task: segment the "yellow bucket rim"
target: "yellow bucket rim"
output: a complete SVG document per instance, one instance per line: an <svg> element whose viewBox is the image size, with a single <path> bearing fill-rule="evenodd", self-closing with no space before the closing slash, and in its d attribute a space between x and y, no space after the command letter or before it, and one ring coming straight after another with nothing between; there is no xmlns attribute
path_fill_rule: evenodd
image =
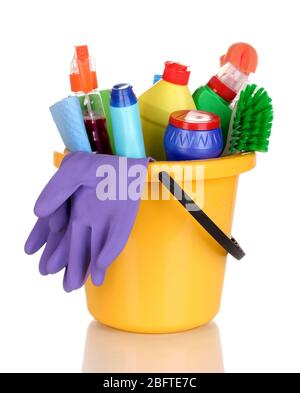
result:
<svg viewBox="0 0 300 393"><path fill-rule="evenodd" d="M189 175L185 175L185 180L191 180L194 178L194 174L197 168L202 168L205 180L210 179L235 176L248 171L254 168L256 164L256 155L253 151L248 153L242 153L235 155L203 160L183 161L157 161L149 163L147 181L158 181L158 175L162 170L172 174L176 181L176 168L186 168ZM53 162L55 167L59 167L64 157L68 152L66 149L64 153L54 151L53 156Z"/></svg>

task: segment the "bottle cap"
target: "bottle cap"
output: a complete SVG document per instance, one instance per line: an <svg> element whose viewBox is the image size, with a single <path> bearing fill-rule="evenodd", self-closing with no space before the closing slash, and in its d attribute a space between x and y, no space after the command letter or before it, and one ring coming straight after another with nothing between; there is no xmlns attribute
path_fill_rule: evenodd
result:
<svg viewBox="0 0 300 393"><path fill-rule="evenodd" d="M217 76L213 76L209 81L207 85L216 93L227 102L232 102L238 93L232 89L220 80Z"/></svg>
<svg viewBox="0 0 300 393"><path fill-rule="evenodd" d="M188 69L188 66L182 65L182 64L170 61L166 61L168 62L165 62L165 67L164 72L162 76L162 79L171 83L179 85L187 85L189 80L190 72Z"/></svg>
<svg viewBox="0 0 300 393"><path fill-rule="evenodd" d="M237 94L243 87L247 82L249 77L248 74L243 73L239 68L230 63L226 63L219 71L218 74L211 78L208 84L209 87L225 100L229 102L233 101Z"/></svg>
<svg viewBox="0 0 300 393"><path fill-rule="evenodd" d="M255 72L257 68L258 60L258 56L256 50L250 45L246 43L235 43L229 47L226 54L221 56L220 60L221 66L225 65L226 63L230 63L237 67L239 70L248 75Z"/></svg>
<svg viewBox="0 0 300 393"><path fill-rule="evenodd" d="M96 73L92 58L90 58L87 45L82 46L75 46L75 54L71 64L71 71L70 78L71 90L74 92L81 92L88 93L93 90L97 89L98 86Z"/></svg>
<svg viewBox="0 0 300 393"><path fill-rule="evenodd" d="M182 110L180 111L173 112L170 116L169 122L172 126L186 130L205 131L220 128L220 117L212 113L198 110Z"/></svg>
<svg viewBox="0 0 300 393"><path fill-rule="evenodd" d="M111 91L111 95L110 104L113 107L127 107L133 105L137 103L137 99L133 91L133 90L132 86L126 83L119 83L121 84L114 85Z"/></svg>

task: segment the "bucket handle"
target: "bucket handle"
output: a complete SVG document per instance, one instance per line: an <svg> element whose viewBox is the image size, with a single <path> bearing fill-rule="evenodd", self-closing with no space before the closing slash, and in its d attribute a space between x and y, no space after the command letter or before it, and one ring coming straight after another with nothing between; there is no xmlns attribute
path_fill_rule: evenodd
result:
<svg viewBox="0 0 300 393"><path fill-rule="evenodd" d="M159 173L159 179L162 183L170 192L192 216L221 246L226 251L239 261L245 256L245 253L234 238L229 238L217 225L214 221L207 216L204 212L180 186L167 172L163 171ZM187 204L193 208L191 209L187 209Z"/></svg>

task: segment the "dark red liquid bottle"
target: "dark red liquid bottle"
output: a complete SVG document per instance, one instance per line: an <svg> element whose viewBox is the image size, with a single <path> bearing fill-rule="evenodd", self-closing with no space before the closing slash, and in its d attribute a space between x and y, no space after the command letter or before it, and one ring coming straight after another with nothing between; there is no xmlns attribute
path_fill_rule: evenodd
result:
<svg viewBox="0 0 300 393"><path fill-rule="evenodd" d="M106 125L106 117L97 115L93 118L88 116L84 116L84 122L86 130L91 147L92 151L102 154L112 154L112 151Z"/></svg>
<svg viewBox="0 0 300 393"><path fill-rule="evenodd" d="M106 124L106 119L102 101L98 88L97 76L96 74L94 61L89 55L88 47L85 45L75 47L75 53L71 63L70 82L72 92L78 97L88 138L92 152L103 154L112 154L112 150Z"/></svg>

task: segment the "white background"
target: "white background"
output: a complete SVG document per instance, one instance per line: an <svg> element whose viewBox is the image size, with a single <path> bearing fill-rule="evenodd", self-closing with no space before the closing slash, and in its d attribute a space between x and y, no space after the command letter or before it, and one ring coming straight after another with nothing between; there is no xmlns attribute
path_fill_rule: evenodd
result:
<svg viewBox="0 0 300 393"><path fill-rule="evenodd" d="M236 372L269 371L273 372L300 371L300 320L299 309L300 289L299 224L299 147L300 143L299 70L299 1L220 1L178 0L148 1L31 1L11 0L0 4L0 30L1 44L0 67L1 132L0 275L0 371L64 371L79 372L83 370L130 371L198 371L202 370ZM132 83L138 95L149 87L154 73L162 72L164 60L174 60L191 65L190 91L203 84L218 68L219 56L224 53L229 45L239 41L249 42L258 50L259 66L253 80L265 87L274 100L275 120L269 154L259 155L256 169L241 176L235 213L233 232L248 254L240 264L229 257L221 311L211 327L169 337L146 337L112 331L93 324L87 329L92 320L86 309L83 289L67 295L61 288L61 275L43 278L38 272L38 254L28 258L23 251L23 245L35 219L32 211L35 200L54 170L52 166L52 151L64 149L48 110L49 106L69 93L68 71L74 45L87 44L96 60L100 88L106 88L123 81Z"/></svg>

